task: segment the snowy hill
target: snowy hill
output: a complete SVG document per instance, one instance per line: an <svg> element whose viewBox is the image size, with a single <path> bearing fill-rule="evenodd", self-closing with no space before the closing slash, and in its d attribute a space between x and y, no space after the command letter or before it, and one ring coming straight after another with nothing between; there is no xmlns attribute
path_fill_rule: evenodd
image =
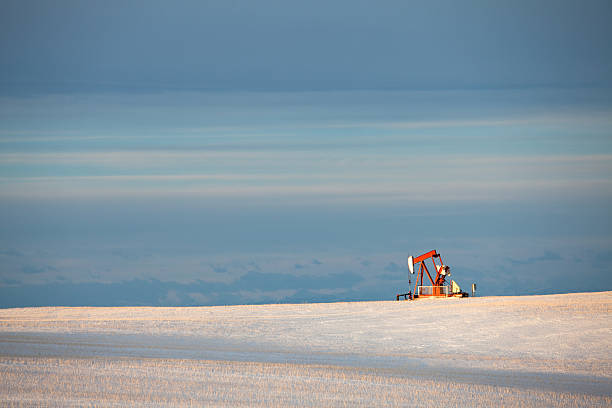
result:
<svg viewBox="0 0 612 408"><path fill-rule="evenodd" d="M343 405L372 406L464 406L612 406L612 292L536 296L344 303L176 308L123 307L119 308L33 308L0 310L0 375L7 380L0 383L0 404L43 401L60 406L96 401L105 404L141 404L231 406Z"/></svg>

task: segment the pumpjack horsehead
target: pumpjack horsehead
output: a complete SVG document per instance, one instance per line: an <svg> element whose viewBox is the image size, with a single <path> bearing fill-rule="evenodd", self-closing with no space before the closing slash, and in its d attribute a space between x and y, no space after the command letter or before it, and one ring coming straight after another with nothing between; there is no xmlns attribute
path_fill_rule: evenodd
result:
<svg viewBox="0 0 612 408"><path fill-rule="evenodd" d="M402 296L406 299L411 299L434 297L467 297L468 293L462 292L460 286L453 280L447 283L446 278L451 276L450 270L449 266L445 265L440 254L435 249L417 257L408 256L408 268L411 275L415 275L415 267L419 266L416 275L416 280L414 290L404 294L400 294L396 295L396 301ZM433 277L424 261L431 259L435 273L435 277ZM437 258L440 264L435 263ZM425 276L429 282L424 281ZM473 285L473 292L475 289L475 285ZM409 281L409 287L411 284L409 279Z"/></svg>

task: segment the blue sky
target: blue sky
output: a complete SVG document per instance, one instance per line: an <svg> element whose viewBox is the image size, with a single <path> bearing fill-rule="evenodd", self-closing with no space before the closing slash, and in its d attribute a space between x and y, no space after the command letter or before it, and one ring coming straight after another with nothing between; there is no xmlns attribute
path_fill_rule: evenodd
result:
<svg viewBox="0 0 612 408"><path fill-rule="evenodd" d="M612 52L606 43L612 36L609 2L384 2L239 2L44 2L2 2L0 36L0 306L49 305L178 305L388 299L407 288L406 256L437 248L465 288L477 281L481 294L523 294L612 289L610 208L612 193Z"/></svg>

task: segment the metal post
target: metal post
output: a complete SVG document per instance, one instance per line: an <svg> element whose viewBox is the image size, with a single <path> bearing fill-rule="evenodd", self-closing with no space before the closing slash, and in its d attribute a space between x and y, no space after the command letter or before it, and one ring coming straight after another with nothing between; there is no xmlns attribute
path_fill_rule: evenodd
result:
<svg viewBox="0 0 612 408"><path fill-rule="evenodd" d="M408 285L409 291L409 299L411 300L413 299L412 292L411 284L411 280L409 277L409 287Z"/></svg>

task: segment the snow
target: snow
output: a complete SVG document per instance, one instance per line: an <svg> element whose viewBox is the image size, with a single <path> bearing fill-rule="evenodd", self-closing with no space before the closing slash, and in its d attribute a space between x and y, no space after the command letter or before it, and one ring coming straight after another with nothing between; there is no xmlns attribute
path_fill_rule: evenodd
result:
<svg viewBox="0 0 612 408"><path fill-rule="evenodd" d="M0 386L0 405L22 402L27 404L86 405L93 401L102 405L313 406L440 406L612 406L612 292L536 296L456 298L409 301L355 302L322 304L260 305L178 308L123 307L119 308L59 307L0 310L0 375L4 380Z"/></svg>

